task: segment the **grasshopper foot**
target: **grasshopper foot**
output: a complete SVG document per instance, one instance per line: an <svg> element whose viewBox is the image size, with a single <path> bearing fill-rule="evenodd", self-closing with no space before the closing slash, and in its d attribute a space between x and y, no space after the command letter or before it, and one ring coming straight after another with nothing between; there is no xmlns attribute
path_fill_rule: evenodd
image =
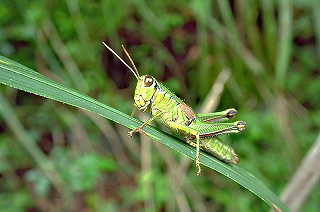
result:
<svg viewBox="0 0 320 212"><path fill-rule="evenodd" d="M133 131L130 131L126 134L130 137L132 137L134 132L134 129Z"/></svg>
<svg viewBox="0 0 320 212"><path fill-rule="evenodd" d="M138 128L137 129L130 131L126 134L130 137L134 136L133 135L133 133L139 133L143 135L147 136L147 135L142 129Z"/></svg>

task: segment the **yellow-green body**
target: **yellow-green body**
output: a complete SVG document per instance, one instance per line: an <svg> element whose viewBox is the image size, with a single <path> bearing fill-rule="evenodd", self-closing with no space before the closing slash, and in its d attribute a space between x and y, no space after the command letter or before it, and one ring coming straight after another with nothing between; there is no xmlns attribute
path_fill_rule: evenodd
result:
<svg viewBox="0 0 320 212"><path fill-rule="evenodd" d="M228 163L239 164L239 158L231 147L223 143L217 136L223 134L242 132L245 128L245 122L240 121L232 123L221 123L221 121L228 120L234 117L236 113L236 109L230 109L220 112L201 114L197 114L179 98L165 87L158 82L155 78L149 75L140 76L139 73L126 49L122 46L123 50L127 55L133 66L134 70L127 64L107 45L103 43L106 47L122 61L132 72L138 81L137 84L134 95L134 107L142 111L150 111L153 117L142 125L127 134L131 137L134 132L137 132L145 134L142 129L151 122L156 119L171 129L174 133L196 149L196 166L198 169L197 175L200 175L201 171L200 164L200 147L211 154ZM132 114L134 114L134 108Z"/></svg>
<svg viewBox="0 0 320 212"><path fill-rule="evenodd" d="M226 162L235 164L239 163L239 159L233 149L228 145L223 143L217 136L221 134L238 132L242 130L238 128L237 123L207 123L204 121L215 117L220 118L229 111L210 114L202 114L196 115L192 109L184 103L181 99L151 76L146 75L141 77L141 79L137 84L134 95L134 106L143 111L151 112L152 116L157 118L156 119L160 122L171 129L175 135L183 139L191 145L196 147L196 137L192 134L192 130L195 130L199 132L200 140L200 145L203 150ZM152 85L148 86L144 86L145 77L152 78ZM183 126L186 128L177 127L173 127L171 123L175 123L175 126Z"/></svg>

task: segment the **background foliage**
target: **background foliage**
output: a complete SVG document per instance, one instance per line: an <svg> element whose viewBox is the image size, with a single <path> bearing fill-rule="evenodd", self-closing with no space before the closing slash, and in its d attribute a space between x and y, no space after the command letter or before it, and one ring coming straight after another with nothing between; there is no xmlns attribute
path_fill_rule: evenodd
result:
<svg viewBox="0 0 320 212"><path fill-rule="evenodd" d="M200 108L214 83L220 82L223 88L217 110L233 107L238 109L238 120L246 120L248 127L244 134L224 137L239 154L241 161L240 166L248 170L264 181L272 190L280 194L286 184L299 165L301 160L318 135L320 123L319 99L320 87L320 23L316 13L320 8L316 0L302 1L230 1L144 1L140 0L124 1L113 0L97 1L72 0L64 1L16 1L2 0L0 4L0 54L8 57L38 71L55 80L72 87L128 114L131 112L135 79L129 71L102 46L101 41L108 43L119 53L121 44L125 44L137 64L141 74L151 74L180 96L196 110ZM194 165L187 159L156 143L145 138L139 140L126 137L126 129L94 115L59 103L9 88L1 85L1 104L8 104L12 121L16 116L19 120L12 125L0 117L0 208L9 211L165 211L265 211L269 208L256 197L228 179L206 168L202 177L196 177ZM300 211L315 211L320 207L319 202L320 189L318 184ZM53 167L47 177L38 167L49 165ZM224 85L218 75L231 72ZM25 146L24 139L34 144ZM41 158L33 157L40 152Z"/></svg>

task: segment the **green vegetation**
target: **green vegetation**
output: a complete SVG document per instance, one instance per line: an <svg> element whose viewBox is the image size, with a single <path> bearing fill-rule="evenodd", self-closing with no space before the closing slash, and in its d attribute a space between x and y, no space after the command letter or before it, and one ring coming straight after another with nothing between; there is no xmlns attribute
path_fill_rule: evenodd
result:
<svg viewBox="0 0 320 212"><path fill-rule="evenodd" d="M240 135L223 136L224 141L230 142L239 155L241 162L238 167L232 168L210 157L204 163L227 175L221 166L245 177L247 170L263 181L273 191L279 195L319 133L320 53L320 26L316 14L320 6L316 0L304 2L281 1L279 5L275 2L265 1L228 2L224 1L160 1L152 2L139 0L127 1L110 0L100 1L0 1L0 54L35 70L59 83L48 84L45 78L17 64L6 76L5 69L1 69L1 82L31 92L90 110L132 128L141 123L123 114L130 114L135 80L131 73L102 46L104 40L120 53L120 44L125 44L137 64L141 74L151 74L184 99L192 107L199 110L214 83L219 84L221 91L212 97L215 101L213 108L219 110L234 107L238 110L238 119L247 121L247 130ZM126 136L127 129L88 112L1 85L0 90L0 210L13 211L144 211L267 211L269 207L245 189L224 176L204 167L202 177L196 177L196 170L190 159L152 140L142 137L141 141ZM148 128L153 137L190 157L190 147L152 128ZM301 211L314 211L320 206L317 198L320 194L319 184L310 195ZM34 75L34 81L9 74L23 72ZM11 63L5 65L6 58L0 58L2 67L10 67ZM81 92L99 100L85 99ZM260 192L256 188L251 191L265 198ZM37 81L47 85L38 86ZM102 109L110 111L105 114ZM70 89L59 84L74 88Z"/></svg>

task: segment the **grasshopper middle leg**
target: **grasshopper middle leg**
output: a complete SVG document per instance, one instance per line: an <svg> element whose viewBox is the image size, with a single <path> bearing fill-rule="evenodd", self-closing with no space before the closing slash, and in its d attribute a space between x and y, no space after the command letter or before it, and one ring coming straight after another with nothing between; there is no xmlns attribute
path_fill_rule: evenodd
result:
<svg viewBox="0 0 320 212"><path fill-rule="evenodd" d="M195 143L196 151L196 166L198 169L197 176L200 176L201 172L200 161L200 135L198 131L190 127L184 125L178 124L174 122L168 122L167 124L172 128L176 129L181 130L196 137L196 145ZM195 145L189 144L193 146Z"/></svg>

